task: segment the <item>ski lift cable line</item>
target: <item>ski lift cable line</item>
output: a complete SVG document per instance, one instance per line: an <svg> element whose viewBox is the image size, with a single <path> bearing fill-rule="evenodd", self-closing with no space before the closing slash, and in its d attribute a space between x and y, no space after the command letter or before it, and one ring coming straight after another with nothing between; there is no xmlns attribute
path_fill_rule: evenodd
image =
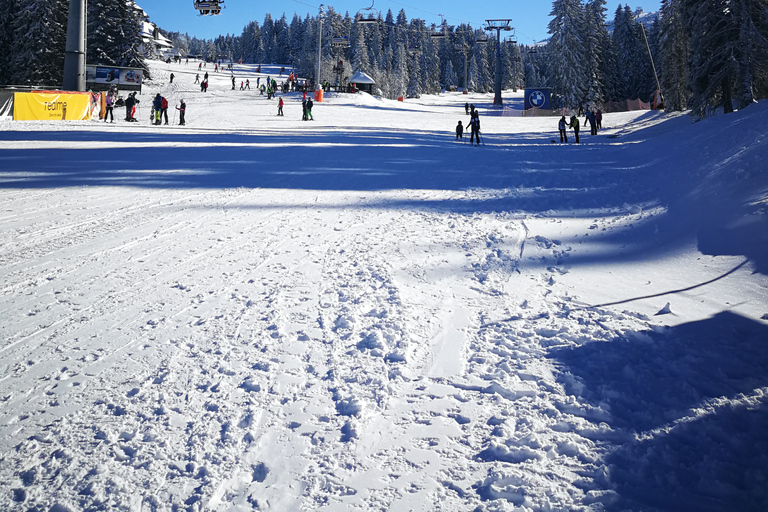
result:
<svg viewBox="0 0 768 512"><path fill-rule="evenodd" d="M428 14L435 16L440 16L443 18L452 20L470 25L473 23L473 22L439 14L439 13L432 12L393 0L387 0L391 3L405 7Z"/></svg>

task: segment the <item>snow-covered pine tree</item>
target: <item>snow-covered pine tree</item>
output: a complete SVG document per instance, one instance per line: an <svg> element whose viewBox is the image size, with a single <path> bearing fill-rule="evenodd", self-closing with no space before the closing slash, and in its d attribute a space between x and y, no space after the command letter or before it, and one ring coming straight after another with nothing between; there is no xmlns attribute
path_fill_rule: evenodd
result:
<svg viewBox="0 0 768 512"><path fill-rule="evenodd" d="M275 33L275 25L271 15L268 11L261 26L261 45L262 53L260 62L270 63L274 62L274 51L276 42Z"/></svg>
<svg viewBox="0 0 768 512"><path fill-rule="evenodd" d="M471 49L472 54L469 65L468 76L468 88L473 91L480 92L489 92L493 90L493 79L491 75L487 55L487 49L486 45L476 44Z"/></svg>
<svg viewBox="0 0 768 512"><path fill-rule="evenodd" d="M17 4L11 24L13 40L10 46L10 82L16 85L57 86L61 84L63 79L64 51L66 40L66 27L68 4L62 0L32 0Z"/></svg>
<svg viewBox="0 0 768 512"><path fill-rule="evenodd" d="M602 107L605 101L605 83L606 79L603 73L604 68L605 54L609 37L605 24L606 0L590 0L585 5L586 56L587 90L584 98L587 103Z"/></svg>
<svg viewBox="0 0 768 512"><path fill-rule="evenodd" d="M370 74L371 72L371 67L368 55L368 50L365 38L365 32L364 25L360 24L354 24L352 29L355 35L351 40L351 64L353 73L359 71Z"/></svg>
<svg viewBox="0 0 768 512"><path fill-rule="evenodd" d="M393 38L392 42L396 44L394 54L394 58L392 68L391 89L390 96L394 99L405 96L409 82L408 71L408 63L409 57L402 43Z"/></svg>
<svg viewBox="0 0 768 512"><path fill-rule="evenodd" d="M143 68L145 73L145 77L149 77L149 72L145 62L145 55L142 50L143 43L142 36L142 24L141 11L132 0L117 2L118 6L118 14L121 25L121 29L117 34L115 42L118 57L117 61L118 66L128 67Z"/></svg>
<svg viewBox="0 0 768 512"><path fill-rule="evenodd" d="M688 16L691 35L691 51L689 63L689 78L692 89L691 107L694 113L701 117L707 116L711 108L718 106L722 107L726 113L732 111L732 93L739 70L736 54L739 34L737 15L730 0L710 0L706 2L689 3Z"/></svg>
<svg viewBox="0 0 768 512"><path fill-rule="evenodd" d="M406 95L409 98L418 98L422 95L421 85L421 81L419 61L419 52L411 51L408 66L409 80L407 88Z"/></svg>
<svg viewBox="0 0 768 512"><path fill-rule="evenodd" d="M691 107L698 116L707 115L709 107L722 106L727 113L732 110L732 100L736 100L739 109L752 103L768 74L768 2L764 0L714 0L702 3L684 0L684 11L689 22L691 38L690 42L689 81L692 90Z"/></svg>
<svg viewBox="0 0 768 512"><path fill-rule="evenodd" d="M579 0L555 0L550 15L554 17L549 24L549 32L551 36L548 46L548 55L550 63L550 85L553 95L563 107L574 107L584 99L587 90L586 79L588 75L586 48L584 29L584 12Z"/></svg>
<svg viewBox="0 0 768 512"><path fill-rule="evenodd" d="M275 63L284 64L290 62L290 57L291 35L290 30L285 13L282 16L275 24L276 42L274 61Z"/></svg>
<svg viewBox="0 0 768 512"><path fill-rule="evenodd" d="M446 65L443 69L442 78L442 82L446 89L449 89L453 87L458 87L459 83L459 80L454 68L451 60L448 60Z"/></svg>
<svg viewBox="0 0 768 512"><path fill-rule="evenodd" d="M668 111L679 111L687 109L689 92L687 78L687 61L689 54L689 35L683 15L681 2L674 0L662 0L660 14L660 57L658 66L662 90L665 100L665 106Z"/></svg>
<svg viewBox="0 0 768 512"><path fill-rule="evenodd" d="M12 19L13 6L14 2L11 0L0 0L0 85L4 85L9 83L10 78L13 34L11 23Z"/></svg>

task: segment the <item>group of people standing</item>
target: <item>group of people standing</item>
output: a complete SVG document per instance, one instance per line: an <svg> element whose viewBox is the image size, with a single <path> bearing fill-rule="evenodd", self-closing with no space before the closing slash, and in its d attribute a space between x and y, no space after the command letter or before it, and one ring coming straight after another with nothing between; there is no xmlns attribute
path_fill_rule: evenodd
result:
<svg viewBox="0 0 768 512"><path fill-rule="evenodd" d="M153 124L158 125L162 124L163 119L165 125L169 125L167 112L169 104L166 98L157 93L157 94L153 101L153 106L152 119L154 120ZM179 106L175 107L179 112L179 125L185 125L185 117L186 105L183 99L182 99Z"/></svg>
<svg viewBox="0 0 768 512"><path fill-rule="evenodd" d="M568 143L567 133L566 129L569 128L573 129L576 143L580 143L579 135L580 127L580 123L578 118L575 114L570 117L570 122L566 121L565 115L562 116L558 123L558 128L560 136L560 143ZM598 108L597 110L587 109L585 113L585 122L589 124L591 135L597 135L597 131L600 127L601 129L602 113Z"/></svg>
<svg viewBox="0 0 768 512"><path fill-rule="evenodd" d="M465 103L465 113L470 115L469 127L470 129L470 144L480 146L480 128L479 111L475 108L474 104ZM463 140L464 125L460 119L456 128L456 140Z"/></svg>

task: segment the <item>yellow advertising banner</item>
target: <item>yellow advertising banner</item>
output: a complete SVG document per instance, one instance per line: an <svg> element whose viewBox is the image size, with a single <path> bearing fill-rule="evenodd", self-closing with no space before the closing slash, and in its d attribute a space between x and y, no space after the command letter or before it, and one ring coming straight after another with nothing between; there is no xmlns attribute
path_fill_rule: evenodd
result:
<svg viewBox="0 0 768 512"><path fill-rule="evenodd" d="M32 93L14 93L14 107L13 120L91 120L91 93L86 93L30 92Z"/></svg>

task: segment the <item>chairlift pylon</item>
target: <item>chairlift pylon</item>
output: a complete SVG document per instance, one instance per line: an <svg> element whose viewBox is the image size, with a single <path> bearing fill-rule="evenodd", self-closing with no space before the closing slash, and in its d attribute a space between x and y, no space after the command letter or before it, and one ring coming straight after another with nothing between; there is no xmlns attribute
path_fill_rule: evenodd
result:
<svg viewBox="0 0 768 512"><path fill-rule="evenodd" d="M222 0L194 0L193 5L195 9L199 11L200 15L216 15L220 14L223 7L224 1Z"/></svg>
<svg viewBox="0 0 768 512"><path fill-rule="evenodd" d="M357 13L357 23L364 24L371 24L376 23L378 18L380 14L378 10L374 9L375 0L372 0L372 3L370 7L360 9Z"/></svg>

